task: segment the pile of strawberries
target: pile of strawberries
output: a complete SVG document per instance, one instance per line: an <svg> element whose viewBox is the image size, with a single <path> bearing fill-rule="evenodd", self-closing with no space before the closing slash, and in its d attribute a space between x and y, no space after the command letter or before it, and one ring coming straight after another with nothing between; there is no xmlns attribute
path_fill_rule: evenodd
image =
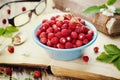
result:
<svg viewBox="0 0 120 80"><path fill-rule="evenodd" d="M66 49L79 47L89 43L92 39L94 34L94 32L85 25L85 21L83 20L79 17L74 17L73 15L69 14L66 14L62 15L53 16L48 20L49 19L45 19L41 22L43 23L39 26L39 28L36 33L36 36L39 38L40 42L50 47L62 49Z"/></svg>

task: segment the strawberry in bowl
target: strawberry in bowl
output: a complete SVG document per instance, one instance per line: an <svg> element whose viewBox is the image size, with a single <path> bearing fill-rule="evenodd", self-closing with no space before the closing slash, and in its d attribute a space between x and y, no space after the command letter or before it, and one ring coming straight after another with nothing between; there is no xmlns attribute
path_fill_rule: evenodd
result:
<svg viewBox="0 0 120 80"><path fill-rule="evenodd" d="M80 57L81 56L84 49L92 44L93 44L97 37L97 31L95 27L90 23L89 22L84 20L79 17L74 17L73 15L69 14L66 14L62 15L53 16L49 19L44 19L40 25L36 27L36 29L34 31L34 39L37 44L45 49L50 56L55 59L60 60L72 60Z"/></svg>

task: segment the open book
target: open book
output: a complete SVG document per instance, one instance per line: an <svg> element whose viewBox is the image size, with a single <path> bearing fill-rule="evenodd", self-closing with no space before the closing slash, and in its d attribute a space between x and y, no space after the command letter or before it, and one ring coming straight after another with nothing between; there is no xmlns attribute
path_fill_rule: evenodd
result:
<svg viewBox="0 0 120 80"><path fill-rule="evenodd" d="M15 52L12 54L10 54L5 48L5 50L1 52L0 57L0 64L11 64L18 65L35 66L51 66L51 69L53 66L53 73L60 75L65 76L79 77L80 78L83 74L83 76L95 77L99 78L103 76L100 76L92 75L94 74L97 74L110 77L110 78L112 77L120 79L120 71L117 70L112 64L108 64L102 63L97 61L96 58L99 54L95 54L93 50L94 47L97 46L100 48L100 51L103 51L103 45L106 44L111 43L115 44L119 46L120 42L119 43L120 37L116 38L111 38L99 32L99 35L95 43L83 51L84 55L88 55L90 58L89 62L87 63L83 62L82 58L81 57L77 59L69 61L61 61L53 59L47 54L45 50L36 44L33 38L33 33L35 28L40 24L43 19L47 19L51 17L53 15L60 14L62 13L55 13L47 15L42 15L38 17L34 18L34 20L27 25L23 27L20 28L20 31L24 33L27 37L27 38L26 42L21 45L17 46L15 46ZM70 74L69 70L74 70L71 72L75 72L73 74L77 73L76 76L70 75L71 73ZM68 74L66 75L65 72L67 72L63 69L68 69ZM59 70L59 69L64 71L60 72ZM58 69L58 72L57 74L56 72ZM94 73L92 74L91 76L91 73ZM80 74L81 76L79 76ZM84 78L86 77L82 77ZM86 73L87 72L89 73Z"/></svg>

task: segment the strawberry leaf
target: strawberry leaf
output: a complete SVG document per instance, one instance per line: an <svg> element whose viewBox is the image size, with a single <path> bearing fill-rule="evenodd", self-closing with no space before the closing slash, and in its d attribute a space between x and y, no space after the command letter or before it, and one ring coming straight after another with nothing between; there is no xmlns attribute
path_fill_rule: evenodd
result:
<svg viewBox="0 0 120 80"><path fill-rule="evenodd" d="M115 61L112 63L118 68L116 69L120 70L120 57Z"/></svg>
<svg viewBox="0 0 120 80"><path fill-rule="evenodd" d="M104 48L105 50L108 54L117 55L115 54L120 55L120 50L117 46L112 44L107 44L109 45L104 45Z"/></svg>
<svg viewBox="0 0 120 80"><path fill-rule="evenodd" d="M113 5L116 1L117 0L107 0L107 5Z"/></svg>
<svg viewBox="0 0 120 80"><path fill-rule="evenodd" d="M33 80L30 78L26 78L23 80Z"/></svg>
<svg viewBox="0 0 120 80"><path fill-rule="evenodd" d="M101 8L99 9L103 8L107 8L105 4L103 4L97 7Z"/></svg>
<svg viewBox="0 0 120 80"><path fill-rule="evenodd" d="M99 6L92 6L90 7L89 7L85 10L82 12L87 14L88 13L96 13L100 11L100 10Z"/></svg>
<svg viewBox="0 0 120 80"><path fill-rule="evenodd" d="M114 55L116 56L110 55L109 56L106 52L102 52L101 55L99 55L96 59L102 62L111 63L119 57L119 55Z"/></svg>
<svg viewBox="0 0 120 80"><path fill-rule="evenodd" d="M0 28L0 35L6 37L12 37L12 35L13 33L18 31L19 30L15 27L11 26L7 26L4 28Z"/></svg>
<svg viewBox="0 0 120 80"><path fill-rule="evenodd" d="M15 27L11 26L7 26L6 29L6 31L13 33L13 32L17 32L19 30Z"/></svg>
<svg viewBox="0 0 120 80"><path fill-rule="evenodd" d="M5 29L4 28L0 28L0 36L4 33Z"/></svg>
<svg viewBox="0 0 120 80"><path fill-rule="evenodd" d="M116 8L115 12L119 14L120 12L120 8Z"/></svg>

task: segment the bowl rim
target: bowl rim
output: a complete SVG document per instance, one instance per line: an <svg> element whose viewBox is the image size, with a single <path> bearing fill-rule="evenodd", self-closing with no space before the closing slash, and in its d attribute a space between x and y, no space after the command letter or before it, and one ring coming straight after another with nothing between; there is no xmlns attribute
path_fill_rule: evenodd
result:
<svg viewBox="0 0 120 80"><path fill-rule="evenodd" d="M96 40L98 36L98 32L94 25L86 20L82 19L83 20L85 21L85 25L89 28L94 31L93 39L87 44L85 45L79 46L81 47L67 49L62 49L50 47L46 45L41 43L36 35L36 32L39 28L41 24L38 25L35 29L33 34L33 38L36 43L40 46L45 48L49 50L60 51L70 51L81 50L89 46L96 41Z"/></svg>

